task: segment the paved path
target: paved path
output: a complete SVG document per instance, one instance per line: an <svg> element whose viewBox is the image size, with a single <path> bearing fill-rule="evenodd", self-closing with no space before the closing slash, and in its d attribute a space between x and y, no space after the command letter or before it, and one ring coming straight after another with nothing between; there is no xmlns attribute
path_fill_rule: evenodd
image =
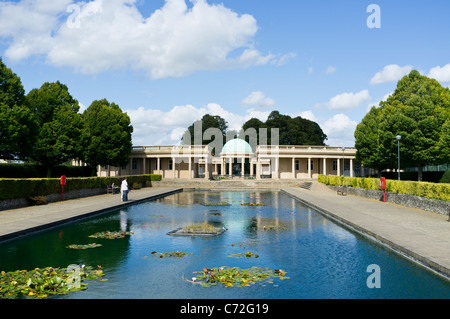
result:
<svg viewBox="0 0 450 319"><path fill-rule="evenodd" d="M120 194L110 194L88 197L60 202L51 203L46 205L28 207L11 210L0 211L0 240L10 239L27 233L74 220L94 214L120 208L134 204L138 202L164 196L175 192L182 191L182 188L144 188L140 190L134 190L129 194L129 202L122 202L120 199Z"/></svg>
<svg viewBox="0 0 450 319"><path fill-rule="evenodd" d="M315 182L310 190L298 188L287 188L282 190L324 213L330 217L369 237L389 246L393 249L450 279L450 223L445 215L383 202L352 195L341 196L322 184Z"/></svg>

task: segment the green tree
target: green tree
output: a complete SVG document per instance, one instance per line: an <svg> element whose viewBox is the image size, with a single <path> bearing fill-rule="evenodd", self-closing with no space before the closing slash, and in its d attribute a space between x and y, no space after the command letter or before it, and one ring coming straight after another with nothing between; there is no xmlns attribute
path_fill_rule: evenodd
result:
<svg viewBox="0 0 450 319"><path fill-rule="evenodd" d="M224 143L226 139L226 134L228 126L226 121L222 117L218 116L214 116L209 114L205 114L201 120L195 122L189 126L187 130L184 134L182 138L182 144L189 145L193 145L198 144L195 140L195 128L197 123L202 125L201 137L201 141L202 145L206 145L210 143L213 139L205 139L205 131L211 128L215 128L219 129L221 133L223 138ZM197 131L197 135L201 134Z"/></svg>
<svg viewBox="0 0 450 319"><path fill-rule="evenodd" d="M325 145L326 136L318 124L312 121L298 117L292 118L289 116L280 114L279 111L272 111L265 123L253 118L243 124L243 130L247 130L249 128L255 128L258 135L258 141L260 141L259 132L260 128L267 128L267 143L270 145L276 141L272 141L271 129L279 129L279 145Z"/></svg>
<svg viewBox="0 0 450 319"><path fill-rule="evenodd" d="M372 108L362 121L357 127L355 134L357 153L357 159L367 166L381 170L387 168L397 168L397 135L401 136L400 146L401 167L419 167L418 179L422 181L422 171L424 166L428 164L437 164L448 163L449 159L448 142L448 126L447 122L450 117L450 90L441 86L436 80L423 76L418 71L414 70L399 81L393 94L385 101L380 102L380 107L376 109Z"/></svg>
<svg viewBox="0 0 450 319"><path fill-rule="evenodd" d="M55 83L44 83L40 89L33 89L27 96L27 102L30 108L36 117L39 125L38 139L33 148L31 158L47 167L47 176L50 177L52 168L57 165L61 164L75 158L81 158L83 147L81 137L82 137L83 121L81 116L78 112L79 108L78 102L71 96L66 85L62 84L59 81Z"/></svg>
<svg viewBox="0 0 450 319"><path fill-rule="evenodd" d="M30 155L30 151L36 139L37 129L37 124L33 116L28 108L25 104L25 92L20 79L15 73L4 64L0 57L0 158L5 159L25 159Z"/></svg>
<svg viewBox="0 0 450 319"><path fill-rule="evenodd" d="M420 182L422 179L422 171L424 166L428 164L438 164L445 163L446 159L441 154L446 150L440 148L440 144L441 136L445 136L445 132L442 131L445 123L450 117L450 90L441 86L437 80L422 76L418 71L412 70L409 75L404 77L399 81L396 89L392 95L383 104L386 119L381 127L386 132L385 139L396 136L397 134L402 136L400 154L401 152L401 162L404 163L403 167L418 167L419 172L418 177ZM394 142L394 148L398 145Z"/></svg>
<svg viewBox="0 0 450 319"><path fill-rule="evenodd" d="M132 136L133 128L129 116L121 110L117 104L109 102L105 99L93 101L91 105L84 111L83 115L85 126L83 137L85 141L84 161L94 168L100 165L106 166L107 165L119 167L127 165L132 147Z"/></svg>

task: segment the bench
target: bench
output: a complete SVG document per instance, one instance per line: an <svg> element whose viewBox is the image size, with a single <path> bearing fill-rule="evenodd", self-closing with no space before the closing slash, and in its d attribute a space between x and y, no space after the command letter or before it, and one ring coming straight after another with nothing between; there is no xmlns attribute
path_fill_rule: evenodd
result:
<svg viewBox="0 0 450 319"><path fill-rule="evenodd" d="M337 195L339 195L346 196L348 192L347 190L347 186L339 186L338 190L337 191Z"/></svg>
<svg viewBox="0 0 450 319"><path fill-rule="evenodd" d="M112 194L119 193L119 187L118 187L113 184L112 185L108 185L107 188L107 194L111 193Z"/></svg>

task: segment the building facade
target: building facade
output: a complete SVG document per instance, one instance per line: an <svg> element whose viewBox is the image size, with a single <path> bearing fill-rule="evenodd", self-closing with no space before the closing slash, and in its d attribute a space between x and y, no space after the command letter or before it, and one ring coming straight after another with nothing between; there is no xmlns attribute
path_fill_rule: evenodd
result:
<svg viewBox="0 0 450 319"><path fill-rule="evenodd" d="M212 149L208 146L179 145L175 146L141 146L133 147L128 165L123 167L98 167L98 176L112 176L146 174L161 174L164 179L181 179L204 178L208 179L247 178L260 179L264 178L281 179L315 179L320 174L343 176L363 176L364 172L360 164L355 162L356 149L347 147L311 146L257 146L255 151L246 141L239 139L234 139L226 143L221 152L213 155Z"/></svg>

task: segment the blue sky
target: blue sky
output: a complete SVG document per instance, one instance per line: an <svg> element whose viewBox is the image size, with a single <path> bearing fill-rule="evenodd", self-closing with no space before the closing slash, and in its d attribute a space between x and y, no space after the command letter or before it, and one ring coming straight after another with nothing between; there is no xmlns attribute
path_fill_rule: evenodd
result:
<svg viewBox="0 0 450 319"><path fill-rule="evenodd" d="M264 121L272 109L291 116L300 116L317 121L329 138L327 144L334 146L354 146L353 131L372 105L376 105L394 91L398 80L413 69L436 79L444 86L450 86L450 59L449 22L450 2L444 0L418 1L371 1L353 0L331 1L269 0L167 0L94 0L81 2L70 0L22 0L18 1L0 1L0 55L5 63L19 75L27 92L47 82L59 81L67 85L71 93L85 109L95 100L105 98L118 104L130 117L134 126L133 143L137 145L171 145L179 143L182 134L189 125L207 113L224 117L232 129L237 129L252 116ZM380 10L380 28L368 28L367 19L375 12L366 10L370 4L376 4Z"/></svg>

